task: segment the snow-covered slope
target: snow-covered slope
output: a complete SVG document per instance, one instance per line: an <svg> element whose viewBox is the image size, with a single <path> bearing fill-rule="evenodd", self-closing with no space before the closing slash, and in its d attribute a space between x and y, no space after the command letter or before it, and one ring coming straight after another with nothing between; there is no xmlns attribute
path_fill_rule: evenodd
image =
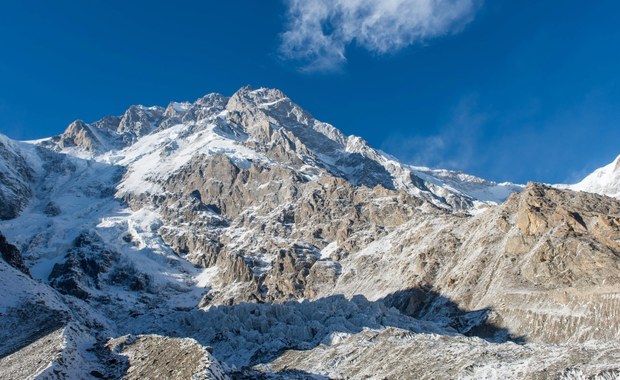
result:
<svg viewBox="0 0 620 380"><path fill-rule="evenodd" d="M594 171L577 184L572 185L560 186L577 191L584 191L614 197L620 199L620 155L614 161L609 164Z"/></svg>

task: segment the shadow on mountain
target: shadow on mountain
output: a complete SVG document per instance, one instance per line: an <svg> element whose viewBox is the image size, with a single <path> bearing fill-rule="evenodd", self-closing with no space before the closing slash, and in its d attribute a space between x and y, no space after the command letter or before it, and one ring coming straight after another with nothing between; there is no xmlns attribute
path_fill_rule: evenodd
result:
<svg viewBox="0 0 620 380"><path fill-rule="evenodd" d="M377 185L393 190L395 189L392 176L385 168L377 162L357 152L342 152L343 146L312 128L298 126L295 122L291 122L292 127L287 127L304 145L314 152L328 156L339 157L337 161L332 165L324 162L317 162L317 165L322 166L333 175L344 179L358 185L366 186L371 188Z"/></svg>
<svg viewBox="0 0 620 380"><path fill-rule="evenodd" d="M292 370L284 370L276 372L271 372L267 373L250 370L239 370L228 374L231 380L275 380L279 379L296 380L303 380L307 379L318 380L330 380L330 378L325 376L311 373L305 371L290 369Z"/></svg>
<svg viewBox="0 0 620 380"><path fill-rule="evenodd" d="M503 343L509 341L520 344L524 344L526 340L524 336L515 336L507 329L490 322L489 318L492 312L491 308L469 311L462 309L457 303L428 287L420 287L397 291L382 299L386 305L394 307L404 314L420 320L433 322L445 327L449 327L464 335L478 337L492 343Z"/></svg>
<svg viewBox="0 0 620 380"><path fill-rule="evenodd" d="M328 168L333 175L340 177L356 185L363 185L371 188L377 185L381 185L387 189L394 190L396 189L394 185L392 175L382 166L378 163L366 157L359 153L349 153L348 155L339 160L336 164L337 167L343 167L353 171L347 174L341 172L335 168Z"/></svg>
<svg viewBox="0 0 620 380"><path fill-rule="evenodd" d="M0 330L0 359L12 354L65 326L68 320L68 315L62 312L48 308L44 305L26 302L10 309L0 314L0 325L4 328Z"/></svg>
<svg viewBox="0 0 620 380"><path fill-rule="evenodd" d="M370 301L360 294L348 299L343 295L335 295L311 301L293 301L281 304L253 303L243 303L232 305L213 306L207 310L176 311L165 313L146 313L137 317L129 326L125 334L157 334L171 337L194 338L203 345L212 347L213 355L222 362L241 371L263 370L263 365L267 365L277 359L287 350L311 350L321 345L329 346L349 335L357 334L367 329L380 330L391 327L417 334L435 334L447 336L469 335L479 337L493 343L502 343L508 340L522 342L524 337L515 337L506 329L494 325L487 320L490 309L465 311L454 302L438 293L428 289L412 288L396 292L376 301Z"/></svg>

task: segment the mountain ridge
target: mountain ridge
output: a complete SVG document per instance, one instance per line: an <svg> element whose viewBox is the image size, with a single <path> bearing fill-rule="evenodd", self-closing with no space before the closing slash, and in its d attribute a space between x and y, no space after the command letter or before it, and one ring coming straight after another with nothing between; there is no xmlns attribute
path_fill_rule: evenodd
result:
<svg viewBox="0 0 620 380"><path fill-rule="evenodd" d="M411 193L431 199L436 205L466 210L474 208L474 204L499 203L512 191L518 191L522 186L505 183L500 184L471 176L457 180L459 173L449 171L437 176L434 170L404 164L390 156L372 148L361 138L356 136L344 136L340 131L329 124L318 121L294 103L281 90L245 86L230 97L215 93L206 95L192 103L171 102L162 113L163 107L131 106L122 117L107 117L93 123L81 125L80 131L86 131L86 126L101 132L107 138L98 138L95 133L74 132L73 122L64 134L45 140L44 145L56 150L70 152L72 147L82 147L82 155L87 158L95 158L102 153L128 148L137 141L135 130L141 131L150 130L151 134L164 133L170 128L183 123L191 128L199 129L210 121L223 124L212 130L224 140L269 154L275 150L280 150L277 160L285 158L298 166L320 167L355 184L360 183L371 187L377 184L391 188L406 189ZM148 118L128 117L135 114L136 110L154 110L155 116ZM468 193L469 189L455 187L460 183L476 185L472 195ZM496 190L487 192L478 190L482 187ZM449 177L450 184L444 183L444 179ZM107 121L112 118L116 121L111 124ZM234 134L226 137L225 132Z"/></svg>

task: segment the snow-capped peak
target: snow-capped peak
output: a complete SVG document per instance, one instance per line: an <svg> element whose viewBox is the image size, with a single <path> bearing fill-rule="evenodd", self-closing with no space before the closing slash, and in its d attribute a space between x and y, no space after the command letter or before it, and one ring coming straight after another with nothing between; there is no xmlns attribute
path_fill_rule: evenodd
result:
<svg viewBox="0 0 620 380"><path fill-rule="evenodd" d="M620 198L620 154L614 161L607 165L596 170L584 178L583 180L576 184L567 186L572 190L589 192Z"/></svg>
<svg viewBox="0 0 620 380"><path fill-rule="evenodd" d="M501 185L471 177L444 174L437 176L431 171L421 172L372 147L359 136L346 136L332 125L317 120L278 89L244 87L228 97L213 92L193 102L171 102L166 108L158 107L132 106L121 116L105 118L91 124L80 121L73 122L62 135L40 143L55 150L83 157L124 166L127 170L126 181L118 186L124 191L132 190L156 191L158 182L198 155L226 154L234 162L242 166L260 162L264 165L282 165L294 168L304 176L314 177L326 173L343 178L356 185L371 187L379 185L389 189L399 189L427 200L438 206L465 210L476 206L477 202L496 203L501 201L511 192L520 190L519 186ZM490 193L486 188L495 188Z"/></svg>

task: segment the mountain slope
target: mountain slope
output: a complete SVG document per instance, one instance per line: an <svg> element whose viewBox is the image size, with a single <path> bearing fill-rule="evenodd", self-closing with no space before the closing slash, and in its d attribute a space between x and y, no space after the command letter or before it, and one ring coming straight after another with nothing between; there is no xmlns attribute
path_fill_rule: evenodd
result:
<svg viewBox="0 0 620 380"><path fill-rule="evenodd" d="M0 134L0 204L4 205L0 209L0 220L13 218L18 215L27 204L32 195L31 184L33 174L33 170L29 165L27 161L28 154L20 148L19 144L14 142Z"/></svg>
<svg viewBox="0 0 620 380"><path fill-rule="evenodd" d="M50 367L28 366L29 373L45 376L55 372L82 377L158 376L171 369L170 376L307 378L311 376L348 377L378 375L390 377L424 368L430 378L487 377L493 371L506 378L617 374L620 354L617 306L620 258L619 202L610 198L535 185L498 184L458 172L409 166L371 147L359 137L347 137L331 125L317 121L278 90L243 88L230 97L212 93L192 103L172 103L165 108L133 106L123 115L91 123L73 122L62 135L26 144L3 139L0 167L10 181L0 189L7 212L0 230L17 249L33 278L3 264L0 279L7 297L0 302L0 311L15 308L15 299L52 300L64 318L41 339L29 339L32 327L26 325L14 340L21 342L8 359L11 363L40 354ZM18 328L16 316L28 311L28 305L0 315L0 325ZM159 361L186 350L192 361L177 356L176 367ZM415 358L412 362L396 360L403 355ZM0 372L2 377L12 377L15 372ZM433 347L433 358L422 347ZM385 349L394 355L376 356ZM493 358L491 367L480 364Z"/></svg>
<svg viewBox="0 0 620 380"><path fill-rule="evenodd" d="M587 341L591 340L616 341L620 330L608 326L618 326L618 286L620 282L620 203L607 197L583 193L565 192L542 185L530 184L522 193L511 196L505 204L473 218L455 218L450 215L432 218L418 216L356 254L340 261L342 273L327 294L364 295L371 300L404 290L401 309L421 319L444 317L446 323L465 331L478 330L478 317L497 328L480 332L493 339L508 332L515 337L522 337L528 341L551 343ZM459 304L460 311L455 310L451 303Z"/></svg>

